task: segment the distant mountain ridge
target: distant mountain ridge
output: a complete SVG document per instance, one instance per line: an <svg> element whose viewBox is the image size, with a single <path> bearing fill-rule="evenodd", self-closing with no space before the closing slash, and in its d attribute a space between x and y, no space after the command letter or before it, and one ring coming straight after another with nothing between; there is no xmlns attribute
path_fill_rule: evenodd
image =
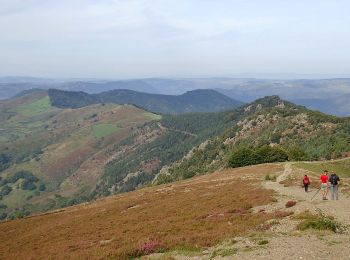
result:
<svg viewBox="0 0 350 260"><path fill-rule="evenodd" d="M47 79L25 77L4 77L0 79L0 99L11 98L24 90L33 89L57 89L69 91L82 91L90 94L94 94L117 89L127 89L146 93L172 95L181 95L188 91L199 89L213 89L233 99L248 103L265 96L277 95L284 99L304 105L309 108L319 110L325 113L333 114L339 116L345 116L350 115L350 106L348 101L341 101L343 96L350 94L350 78L310 79L272 79L250 78L152 78L128 79L121 80L117 79ZM326 100L331 99L330 106L324 105L317 105L320 100Z"/></svg>
<svg viewBox="0 0 350 260"><path fill-rule="evenodd" d="M48 92L52 105L61 108L77 108L99 103L132 104L153 112L168 114L175 114L193 112L213 112L226 110L235 108L244 104L242 102L232 99L216 91L207 89L205 90L197 90L189 91L181 95L170 95L152 94L123 89L113 90L96 94L90 94L83 92L64 91L55 89L50 89Z"/></svg>
<svg viewBox="0 0 350 260"><path fill-rule="evenodd" d="M341 116L349 116L350 114L350 105L349 107L350 94L346 94L341 96L322 99L292 99L291 101L297 104L302 105L315 110L321 111L325 113L330 114Z"/></svg>

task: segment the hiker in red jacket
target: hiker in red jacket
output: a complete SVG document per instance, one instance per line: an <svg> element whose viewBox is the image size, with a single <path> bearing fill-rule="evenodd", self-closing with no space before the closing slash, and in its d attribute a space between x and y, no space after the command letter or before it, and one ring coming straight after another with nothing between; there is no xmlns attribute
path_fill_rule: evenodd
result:
<svg viewBox="0 0 350 260"><path fill-rule="evenodd" d="M322 194L323 200L327 200L327 196L329 188L329 182L328 184L329 180L328 172L329 171L325 170L320 177L320 182L321 186L320 188L322 192Z"/></svg>
<svg viewBox="0 0 350 260"><path fill-rule="evenodd" d="M306 193L307 191L308 193L308 188L311 182L311 180L308 176L308 175L305 174L303 180L303 185Z"/></svg>

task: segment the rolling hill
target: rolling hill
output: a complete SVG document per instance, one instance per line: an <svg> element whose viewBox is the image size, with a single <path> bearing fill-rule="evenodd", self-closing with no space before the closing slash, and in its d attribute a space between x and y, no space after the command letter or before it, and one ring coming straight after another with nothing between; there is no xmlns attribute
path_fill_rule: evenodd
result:
<svg viewBox="0 0 350 260"><path fill-rule="evenodd" d="M188 91L199 89L213 89L233 99L249 103L259 98L272 95L279 95L281 98L309 108L318 110L322 112L339 116L349 116L350 111L348 103L345 95L349 95L350 80L346 78L316 79L292 79L288 80L278 79L238 78L198 78L176 79L149 78L143 79L117 80L103 80L91 79L69 80L46 79L22 77L5 77L0 79L0 99L10 98L18 94L24 90L33 89L58 89L68 91L85 92L90 94L94 94L119 89L124 89L153 94L180 95Z"/></svg>
<svg viewBox="0 0 350 260"><path fill-rule="evenodd" d="M190 113L175 115L156 115L131 105L119 105L107 103L89 105L78 108L59 108L51 105L47 91L34 91L11 100L0 102L1 128L0 150L1 176L0 184L1 202L6 206L0 209L0 214L6 214L5 218L16 218L27 214L55 209L95 199L100 197L133 190L152 183L166 183L212 172L225 167L238 165L233 158L248 158L243 165L290 160L315 160L345 157L349 151L350 135L349 118L339 118L312 111L282 100L276 96L266 97L236 109L213 113ZM70 98L80 101L85 99L78 96L83 93L75 93Z"/></svg>
<svg viewBox="0 0 350 260"><path fill-rule="evenodd" d="M165 114L175 114L193 112L213 112L231 109L242 105L243 103L232 99L224 95L212 90L198 90L190 91L178 96L143 93L130 90L113 90L96 94L89 94L82 92L70 92L52 89L51 88L48 92L52 105L57 107L66 108L76 108L98 103L132 104L153 112Z"/></svg>
<svg viewBox="0 0 350 260"><path fill-rule="evenodd" d="M187 154L192 147L215 135L219 134L232 123L228 112L173 115L156 115L131 105L120 105L108 103L90 105L74 109L65 109L52 106L47 91L39 90L25 93L13 99L0 102L1 133L0 144L0 202L7 207L0 210L4 217L13 218L35 212L45 211L70 205L118 192L129 191L151 182L160 169L164 166L180 159Z"/></svg>
<svg viewBox="0 0 350 260"><path fill-rule="evenodd" d="M1 200L7 207L8 214L19 208L22 213L39 211L55 207L57 199L61 196L73 197L77 194L91 192L103 172L103 167L113 155L109 154L109 150L124 140L134 130L148 122L161 119L161 117L130 105L98 104L78 109L62 109L51 106L46 91L37 91L19 97L15 99L0 102L1 134L0 142ZM34 179L28 187L24 187L30 179ZM11 192L3 192L9 188ZM24 205L29 206L24 209Z"/></svg>

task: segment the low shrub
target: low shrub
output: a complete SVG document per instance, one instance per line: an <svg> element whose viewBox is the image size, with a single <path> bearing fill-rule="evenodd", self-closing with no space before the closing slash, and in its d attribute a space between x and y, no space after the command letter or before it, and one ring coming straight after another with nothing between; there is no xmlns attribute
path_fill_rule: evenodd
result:
<svg viewBox="0 0 350 260"><path fill-rule="evenodd" d="M269 241L267 240L262 240L258 242L258 245L265 245L269 243Z"/></svg>
<svg viewBox="0 0 350 260"><path fill-rule="evenodd" d="M222 257L226 257L231 256L237 253L238 249L234 248L227 248L225 249L221 249L215 250L212 254L210 258L212 259L218 256Z"/></svg>
<svg viewBox="0 0 350 260"><path fill-rule="evenodd" d="M277 177L276 175L272 175L269 174L265 175L265 180L268 181L276 181Z"/></svg>
<svg viewBox="0 0 350 260"><path fill-rule="evenodd" d="M12 188L10 186L6 185L4 186L0 189L0 194L1 196L5 196L9 194L12 190Z"/></svg>
<svg viewBox="0 0 350 260"><path fill-rule="evenodd" d="M309 229L322 230L329 230L334 232L335 233L341 233L347 228L335 220L334 217L330 216L326 216L322 213L317 214L313 214L308 211L305 212L295 216L294 218L302 220L297 227L298 230L305 230Z"/></svg>
<svg viewBox="0 0 350 260"><path fill-rule="evenodd" d="M140 245L138 252L139 250L139 255L148 255L154 253L158 253L166 251L165 245L164 247L161 243L154 241L150 241L145 243L144 243Z"/></svg>
<svg viewBox="0 0 350 260"><path fill-rule="evenodd" d="M288 201L285 205L286 208L289 208L295 206L297 202L295 201Z"/></svg>

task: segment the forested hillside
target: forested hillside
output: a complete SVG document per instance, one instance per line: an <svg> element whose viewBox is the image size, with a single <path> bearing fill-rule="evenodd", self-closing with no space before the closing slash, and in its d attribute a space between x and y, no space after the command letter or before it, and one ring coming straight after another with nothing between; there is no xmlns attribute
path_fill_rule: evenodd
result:
<svg viewBox="0 0 350 260"><path fill-rule="evenodd" d="M194 149L191 154L178 163L174 164L165 172L158 177L157 182L162 183L191 177L197 175L212 172L222 167L236 167L256 164L276 161L297 160L318 160L345 157L350 151L350 118L340 118L309 110L303 107L281 100L276 96L272 96L257 100L251 104L234 111L242 114L241 119L232 127L226 130L224 134L211 139L204 144Z"/></svg>
<svg viewBox="0 0 350 260"><path fill-rule="evenodd" d="M120 192L130 191L149 184L169 182L212 172L220 168L242 166L270 162L290 160L313 160L337 158L347 155L350 145L350 118L339 118L312 111L282 100L276 96L267 97L229 111L212 113L188 113L176 115L159 115L150 113L134 106L105 103L86 106L74 109L65 109L52 106L45 91L34 91L10 101L1 101L0 106L1 129L0 148L0 215L2 219L20 217L33 212L40 212L67 206ZM71 98L83 103L85 94L76 93Z"/></svg>
<svg viewBox="0 0 350 260"><path fill-rule="evenodd" d="M220 93L213 90L199 90L189 91L182 95L177 96L173 95L166 95L143 93L130 90L113 90L96 94L89 94L82 92L75 92L52 89L48 91L52 106L63 108L78 108L93 104L100 103L131 104L153 112L167 114L175 114L193 112L213 112L227 110L235 108L243 104L242 102L230 98Z"/></svg>
<svg viewBox="0 0 350 260"><path fill-rule="evenodd" d="M26 92L12 100L5 100L0 103L1 128L2 134L0 140L0 199L3 206L0 209L1 218L16 218L35 212L41 212L74 204L118 192L129 191L151 182L162 167L181 159L195 146L212 137L222 133L235 122L235 114L231 112L205 113L193 113L177 115L156 115L131 105L117 105L109 103L96 104L73 109L58 108L51 105L47 92L40 90ZM84 94L76 92L70 97L76 101L84 103Z"/></svg>
<svg viewBox="0 0 350 260"><path fill-rule="evenodd" d="M93 196L107 195L116 192L130 191L141 185L149 184L163 167L183 158L193 147L198 145L207 139L221 134L235 123L238 118L236 114L232 112L208 113L194 113L178 115L164 115L160 121L148 123L143 128L139 129L130 135L125 141L123 146L114 147L119 151L125 151L106 165L103 177L103 181L98 184ZM134 147L139 141L139 137L143 131L149 133L148 142L129 151L129 147ZM154 138L151 133L156 133L157 138Z"/></svg>

